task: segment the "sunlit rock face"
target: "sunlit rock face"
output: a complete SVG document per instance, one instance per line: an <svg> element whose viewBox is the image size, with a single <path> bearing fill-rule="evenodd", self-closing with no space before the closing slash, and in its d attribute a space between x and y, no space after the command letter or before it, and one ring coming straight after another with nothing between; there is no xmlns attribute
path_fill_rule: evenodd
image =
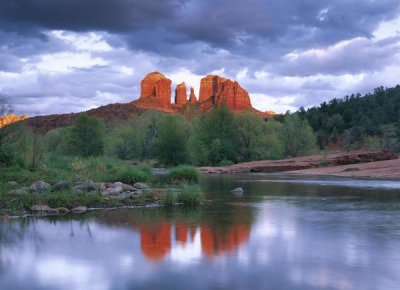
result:
<svg viewBox="0 0 400 290"><path fill-rule="evenodd" d="M177 85L175 92L175 104L180 105L185 105L187 102L187 95L185 82L181 82L183 83Z"/></svg>
<svg viewBox="0 0 400 290"><path fill-rule="evenodd" d="M0 116L0 128L1 128L8 125L12 124L16 122L24 120L28 118L28 116L24 115L19 116L14 114L7 114L9 115Z"/></svg>
<svg viewBox="0 0 400 290"><path fill-rule="evenodd" d="M141 93L140 100L152 99L161 105L167 107L171 107L171 80L167 78L162 74L158 72L152 72L147 75L141 82Z"/></svg>
<svg viewBox="0 0 400 290"><path fill-rule="evenodd" d="M240 86L238 82L215 75L209 75L201 80L199 99L199 103L204 103L204 108L206 109L213 105L218 105L224 103L231 109L237 111L248 109L252 109L250 98L248 92Z"/></svg>

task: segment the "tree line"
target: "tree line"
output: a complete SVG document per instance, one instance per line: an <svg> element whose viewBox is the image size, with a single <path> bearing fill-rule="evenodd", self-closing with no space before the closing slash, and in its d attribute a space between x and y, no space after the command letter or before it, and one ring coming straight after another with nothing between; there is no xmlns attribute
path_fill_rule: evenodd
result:
<svg viewBox="0 0 400 290"><path fill-rule="evenodd" d="M335 98L329 102L323 102L320 106L311 108L307 110L301 107L298 113L301 118L307 120L316 134L318 144L321 149L335 145L339 148L346 150L363 149L390 149L399 150L400 114L400 85L393 88L388 88L380 87L375 89L373 93L369 93L363 96L359 94L353 94L340 99Z"/></svg>
<svg viewBox="0 0 400 290"><path fill-rule="evenodd" d="M274 119L264 120L252 112L248 111L237 114L233 113L228 107L224 106L207 112L198 112L189 118L179 115L166 114L154 111L147 111L129 121L106 124L102 120L83 114L79 115L72 126L57 129L47 132L37 143L42 145L44 153L72 156L80 156L84 157L104 155L125 160L154 160L161 165L191 164L200 166L205 165L226 165L241 162L266 159L278 159L315 153L316 145L316 137L307 121L303 119L297 114L288 114L281 122ZM30 134L31 143L35 134Z"/></svg>

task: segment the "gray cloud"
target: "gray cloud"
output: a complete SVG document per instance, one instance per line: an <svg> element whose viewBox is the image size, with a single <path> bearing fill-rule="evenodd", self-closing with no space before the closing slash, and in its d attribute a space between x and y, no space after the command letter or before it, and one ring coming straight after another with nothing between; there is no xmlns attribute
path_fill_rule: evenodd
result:
<svg viewBox="0 0 400 290"><path fill-rule="evenodd" d="M235 78L239 71L247 67L248 73L240 82L250 93L261 94L275 99L284 98L294 99L292 106L305 106L355 91L371 90L377 82L389 85L395 85L393 78L380 78L379 73L386 72L389 66L398 65L400 37L396 36L379 40L374 39L373 33L383 21L389 21L399 16L400 4L398 0L367 1L363 0L294 0L290 1L270 0L217 0L213 1L177 0L172 1L156 0L40 0L2 0L0 6L0 92L11 97L19 110L30 114L76 110L116 101L128 101L138 96L140 80L148 72L155 69L171 75L184 68L197 75L204 75L220 69L226 76ZM110 49L98 49L99 43L92 44L93 49L76 47L78 40L69 41L51 34L56 29L83 36L93 31ZM363 79L347 81L346 75L358 75L365 75ZM268 73L268 78L258 80L255 76L258 71ZM51 71L52 65L46 62L46 56L53 57L56 71ZM132 73L120 72L127 68L133 69Z"/></svg>

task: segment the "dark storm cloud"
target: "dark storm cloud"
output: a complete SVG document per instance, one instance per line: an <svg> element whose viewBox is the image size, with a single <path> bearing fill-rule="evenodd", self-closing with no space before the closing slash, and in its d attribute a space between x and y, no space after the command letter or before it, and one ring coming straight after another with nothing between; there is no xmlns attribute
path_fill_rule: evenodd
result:
<svg viewBox="0 0 400 290"><path fill-rule="evenodd" d="M175 12L181 5L183 1L177 0L170 1L156 0L56 0L2 0L0 6L0 17L7 26L8 29L14 29L18 28L25 29L31 25L49 29L61 29L77 31L100 30L116 32L135 30L150 25L154 25L172 18Z"/></svg>
<svg viewBox="0 0 400 290"><path fill-rule="evenodd" d="M100 30L127 36L131 47L155 51L161 54L173 51L167 47L189 42L201 41L213 46L232 50L236 53L256 51L259 45L269 46L280 44L281 48L306 47L310 45L324 45L358 36L369 36L371 32L381 20L391 18L398 14L399 4L398 0L365 1L361 0L346 1L338 0L331 1L297 0L286 1L276 0L222 0L204 1L176 0L172 1L156 0L44 0L2 0L0 6L0 19L3 29L19 31L38 29L57 29L77 31ZM181 53L178 48L175 53Z"/></svg>

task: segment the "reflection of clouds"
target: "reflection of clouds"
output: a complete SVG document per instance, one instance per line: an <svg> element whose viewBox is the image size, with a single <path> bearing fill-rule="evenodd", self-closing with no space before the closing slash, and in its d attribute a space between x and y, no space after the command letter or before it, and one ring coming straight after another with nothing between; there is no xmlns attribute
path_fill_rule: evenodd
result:
<svg viewBox="0 0 400 290"><path fill-rule="evenodd" d="M200 233L200 229L196 229L193 240L188 240L183 244L178 241L173 243L170 254L170 260L179 264L185 264L185 265L197 262L201 259L202 255L201 246Z"/></svg>
<svg viewBox="0 0 400 290"><path fill-rule="evenodd" d="M107 276L102 272L105 270L97 266L87 262L74 259L67 259L64 257L51 256L53 257L47 257L43 259L33 260L30 268L34 270L37 274L36 276L42 285L46 287L54 287L58 289L68 289L83 290L92 289L101 290L109 289L110 283Z"/></svg>

